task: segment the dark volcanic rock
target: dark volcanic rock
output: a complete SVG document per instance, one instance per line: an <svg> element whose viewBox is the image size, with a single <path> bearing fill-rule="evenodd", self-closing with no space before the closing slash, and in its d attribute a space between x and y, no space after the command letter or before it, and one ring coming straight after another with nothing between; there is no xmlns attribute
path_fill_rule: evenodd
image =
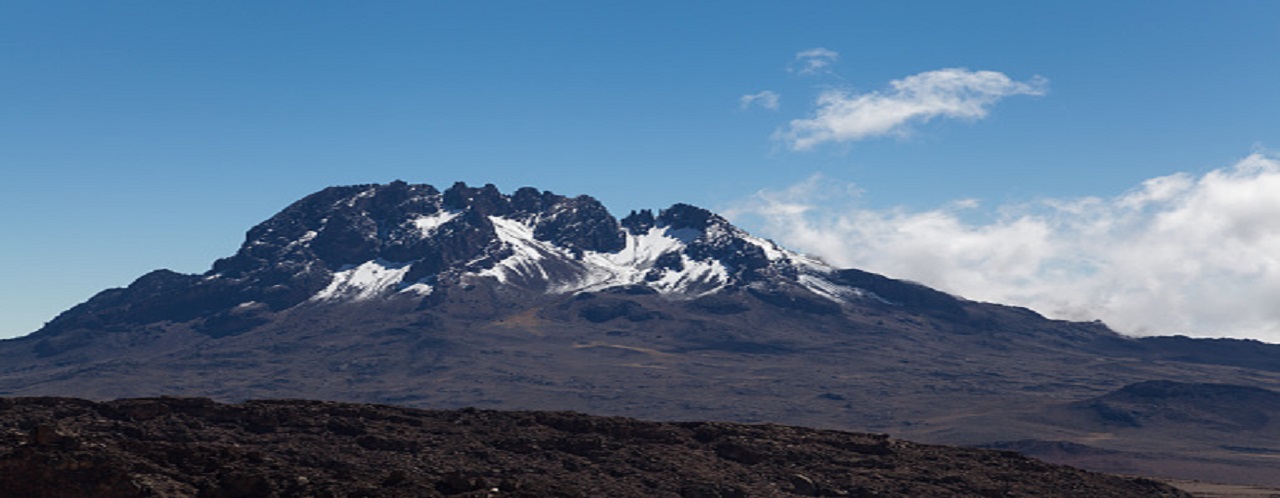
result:
<svg viewBox="0 0 1280 498"><path fill-rule="evenodd" d="M587 196L581 196L570 199L563 199L546 208L545 213L534 228L535 238L575 250L588 250L602 252L612 252L620 250L625 246L625 241L618 222L598 200Z"/></svg>
<svg viewBox="0 0 1280 498"><path fill-rule="evenodd" d="M259 401L230 406L192 398L130 399L99 403L63 398L0 398L0 487L6 496L107 498L155 496L238 497L366 496L666 497L872 496L1177 497L1186 495L1154 481L1105 475L1046 464L1008 452L921 445L875 435L780 426L698 422L658 423L564 412L428 411L383 406L301 401Z"/></svg>

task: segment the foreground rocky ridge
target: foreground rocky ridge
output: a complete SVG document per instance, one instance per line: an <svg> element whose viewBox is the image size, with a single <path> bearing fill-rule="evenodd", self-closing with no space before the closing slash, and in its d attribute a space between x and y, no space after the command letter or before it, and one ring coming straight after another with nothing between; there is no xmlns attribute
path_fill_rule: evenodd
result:
<svg viewBox="0 0 1280 498"><path fill-rule="evenodd" d="M169 496L231 497L346 496L637 496L698 498L780 496L1180 497L1189 495L1154 481L1099 474L1043 463L1011 452L922 445L876 435L772 425L749 425L709 422L660 423L564 412L508 412L481 410L429 411L378 405L304 401L259 401L225 405L201 398L154 398L95 402L64 398L0 398L0 487L10 496L51 497L73 496L118 497Z"/></svg>

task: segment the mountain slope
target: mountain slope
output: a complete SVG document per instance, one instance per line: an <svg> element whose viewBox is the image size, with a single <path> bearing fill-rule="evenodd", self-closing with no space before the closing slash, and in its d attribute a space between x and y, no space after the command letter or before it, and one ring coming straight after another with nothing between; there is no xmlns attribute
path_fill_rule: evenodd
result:
<svg viewBox="0 0 1280 498"><path fill-rule="evenodd" d="M239 251L200 276L156 270L122 289L110 289L65 312L30 336L0 342L0 394L80 396L98 399L164 395L210 396L222 400L287 397L387 403L436 408L564 409L659 419L714 419L881 431L936 442L975 444L1026 439L1057 440L1053 426L1009 417L1034 412L1049 404L1087 399L1142 381L1209 382L1280 388L1280 359L1269 345L1245 341L1139 340L1120 336L1100 324L1049 320L1025 309L969 301L919 285L852 269L837 269L750 235L711 212L681 203L659 212L638 211L618 220L590 196L566 197L526 187L506 195L490 185L476 189L460 183L446 189L398 183L330 188L304 198L249 231Z"/></svg>

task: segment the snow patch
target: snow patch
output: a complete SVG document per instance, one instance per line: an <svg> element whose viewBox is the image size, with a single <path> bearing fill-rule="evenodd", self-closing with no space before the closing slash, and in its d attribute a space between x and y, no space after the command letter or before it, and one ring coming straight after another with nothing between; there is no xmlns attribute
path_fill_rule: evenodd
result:
<svg viewBox="0 0 1280 498"><path fill-rule="evenodd" d="M345 203L348 208L354 207L358 200L365 198L373 197L377 191L377 187L370 187L347 199Z"/></svg>
<svg viewBox="0 0 1280 498"><path fill-rule="evenodd" d="M458 212L442 210L434 214L417 218L412 221L423 238L431 236L441 226L456 218L459 214Z"/></svg>
<svg viewBox="0 0 1280 498"><path fill-rule="evenodd" d="M696 238L698 232L690 229L674 230L654 227L646 232L639 234L626 233L624 248L614 253L607 253L588 251L583 254L582 261L585 272L578 280L565 283L551 291L564 293L571 292L592 291L611 287L644 283L646 275L653 269L656 261L665 254L682 250L687 244Z"/></svg>
<svg viewBox="0 0 1280 498"><path fill-rule="evenodd" d="M603 260L597 264L616 266L620 269L631 269L643 272L651 268L656 260L663 255L670 252L682 250L697 237L698 231L690 229L671 230L654 227L644 233L637 235L626 233L624 249L616 253L603 253L591 252L590 254Z"/></svg>
<svg viewBox="0 0 1280 498"><path fill-rule="evenodd" d="M400 290L401 293L413 293L423 297L430 295L435 290L432 286L424 282L418 282L407 286Z"/></svg>
<svg viewBox="0 0 1280 498"><path fill-rule="evenodd" d="M815 258L785 249L770 240L742 234L741 237L749 243L755 245L764 251L767 259L772 262L780 262L792 264L822 273L828 273L835 270L831 266Z"/></svg>
<svg viewBox="0 0 1280 498"><path fill-rule="evenodd" d="M788 260L788 252L777 246L772 240L762 239L752 236L744 236L743 239L752 244L762 249L769 261L783 261Z"/></svg>
<svg viewBox="0 0 1280 498"><path fill-rule="evenodd" d="M359 301L371 299L385 293L399 284L412 265L406 263L393 263L380 260L373 260L354 267L347 267L335 273L329 285L311 298L312 301L352 300Z"/></svg>
<svg viewBox="0 0 1280 498"><path fill-rule="evenodd" d="M835 302L842 303L861 298L865 296L865 292L861 289L840 285L829 281L822 277L808 274L801 274L798 278L800 284L808 290Z"/></svg>
<svg viewBox="0 0 1280 498"><path fill-rule="evenodd" d="M292 241L285 246L284 250L287 251L301 245L305 245L317 237L318 233L313 230L309 230L296 240ZM255 245L260 242L255 241Z"/></svg>
<svg viewBox="0 0 1280 498"><path fill-rule="evenodd" d="M654 270L656 261L665 254L680 251L702 234L695 229L673 230L655 227L641 234L626 233L624 248L612 253L588 251L577 254L548 242L535 240L532 226L537 220L525 222L499 217L490 217L499 238L514 253L491 268L477 272L477 276L494 278L503 283L518 281L541 281L547 284L546 292L558 294L598 290L612 287L645 283L663 293L700 295L723 287L728 281L728 272L719 261L694 261L682 254L683 270L660 270L661 276L655 281L646 281L646 277Z"/></svg>
<svg viewBox="0 0 1280 498"><path fill-rule="evenodd" d="M479 276L492 277L503 283L507 283L516 277L549 279L548 273L540 262L553 255L568 257L566 251L547 242L536 240L533 234L533 228L519 221L493 216L489 217L493 224L498 238L512 250L513 254L492 267L478 272Z"/></svg>
<svg viewBox="0 0 1280 498"><path fill-rule="evenodd" d="M672 293L698 295L709 293L721 289L728 281L728 271L719 260L695 261L682 254L683 269L679 271L666 270L658 280L649 283L650 286L664 293Z"/></svg>
<svg viewBox="0 0 1280 498"><path fill-rule="evenodd" d="M469 276L493 278L504 284L544 286L547 293L558 294L595 291L620 286L643 284L663 294L694 297L721 290L731 282L730 270L718 259L694 260L683 252L693 241L714 237L740 237L761 249L772 264L778 267L791 267L799 269L796 284L824 298L841 303L864 297L865 291L836 284L824 276L835 270L823 262L785 249L771 241L715 226L706 233L691 228L675 229L655 226L640 234L624 230L625 246L618 252L572 251L533 237L538 218L518 220L494 216L489 218L499 239L511 254L491 267L474 273ZM656 266L658 261L673 254L679 257L679 270Z"/></svg>

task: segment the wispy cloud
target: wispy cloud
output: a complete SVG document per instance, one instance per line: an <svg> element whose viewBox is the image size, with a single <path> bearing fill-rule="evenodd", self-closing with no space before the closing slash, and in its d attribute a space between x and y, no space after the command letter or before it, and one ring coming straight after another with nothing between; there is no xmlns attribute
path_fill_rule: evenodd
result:
<svg viewBox="0 0 1280 498"><path fill-rule="evenodd" d="M821 72L834 63L839 60L839 53L828 49L819 47L798 52L788 68L789 71L801 74L812 74Z"/></svg>
<svg viewBox="0 0 1280 498"><path fill-rule="evenodd" d="M1280 158L1259 153L1226 167L1198 176L1182 173L1147 180L1126 194L1109 198L1052 199L980 210L974 200L963 200L926 211L864 209L858 206L856 189L819 177L781 191L763 191L728 213L744 222L759 221L763 233L788 246L811 253L840 266L855 267L920 282L973 299L1026 306L1054 317L1082 320L1101 319L1122 332L1139 335L1239 336L1280 343L1280 249ZM972 221L985 213L995 213L985 221Z"/></svg>
<svg viewBox="0 0 1280 498"><path fill-rule="evenodd" d="M763 108L771 110L778 110L780 103L780 96L776 92L765 90L755 94L743 95L740 99L740 107L745 110L753 105L757 105Z"/></svg>
<svg viewBox="0 0 1280 498"><path fill-rule="evenodd" d="M1047 80L1038 76L1026 82L1015 81L999 71L972 71L962 68L947 68L918 74L890 82L890 88L885 92L858 93L836 89L823 91L816 100L816 109L811 117L793 120L775 134L775 138L782 140L795 150L808 150L827 142L849 142L887 135L908 133L911 125L942 117L972 120L984 118L995 103L1006 97L1016 95L1043 95L1047 88Z"/></svg>

